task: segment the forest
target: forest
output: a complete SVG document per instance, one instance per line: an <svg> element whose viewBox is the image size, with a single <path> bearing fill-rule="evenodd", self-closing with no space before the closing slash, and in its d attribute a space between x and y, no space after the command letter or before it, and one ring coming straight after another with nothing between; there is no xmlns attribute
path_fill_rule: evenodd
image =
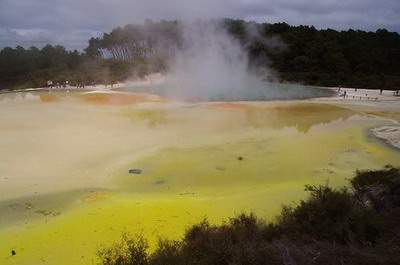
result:
<svg viewBox="0 0 400 265"><path fill-rule="evenodd" d="M280 82L294 82L308 85L327 86L340 86L361 88L388 89L397 90L400 86L400 35L396 32L390 32L385 29L379 29L374 32L369 32L351 29L344 31L329 29L317 29L312 26L292 26L285 23L259 23L233 19L223 19L217 21L231 36L239 41L249 58L249 69L254 70L262 76L263 72L257 70L265 68L272 69ZM182 21L157 21L147 20L142 24L132 24L116 28L100 37L88 39L88 47L82 51L70 51L61 46L46 45L42 48L5 47L0 52L0 89L18 89L45 86L47 79L62 83L67 80L73 85L78 83L93 84L107 84L120 82L133 77L142 77L150 73L168 71L168 63L182 44Z"/></svg>

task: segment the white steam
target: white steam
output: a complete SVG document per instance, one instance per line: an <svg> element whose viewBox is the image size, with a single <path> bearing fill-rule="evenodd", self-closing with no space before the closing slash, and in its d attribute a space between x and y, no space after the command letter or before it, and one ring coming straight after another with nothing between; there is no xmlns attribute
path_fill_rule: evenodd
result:
<svg viewBox="0 0 400 265"><path fill-rule="evenodd" d="M244 94L246 91L265 86L261 80L253 74L248 71L248 60L247 55L238 41L228 34L224 28L217 22L209 22L198 21L193 23L184 24L183 31L182 47L176 53L169 67L169 73L166 79L168 89L167 94L171 97L182 97L188 99L196 99L205 100L223 98L234 98Z"/></svg>
<svg viewBox="0 0 400 265"><path fill-rule="evenodd" d="M295 99L328 96L328 91L310 87L272 82L278 79L266 66L253 68L256 73L250 70L246 48L248 44L240 42L227 32L221 21L215 20L185 22L181 24L182 35L181 42L172 54L172 58L168 64L168 71L164 80L160 84L143 87L142 91L159 94L171 98L181 100L210 101L265 100L288 99ZM283 42L278 38L264 38L254 27L246 28L250 40L260 41L264 46L286 48ZM167 50L171 48L170 42L161 41L161 50ZM131 87L131 90L138 91L138 88ZM266 60L265 56L259 60Z"/></svg>

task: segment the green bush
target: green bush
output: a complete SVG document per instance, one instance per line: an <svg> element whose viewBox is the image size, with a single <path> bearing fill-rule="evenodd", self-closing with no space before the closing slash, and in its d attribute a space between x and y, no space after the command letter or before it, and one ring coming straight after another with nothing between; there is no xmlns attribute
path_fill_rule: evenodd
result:
<svg viewBox="0 0 400 265"><path fill-rule="evenodd" d="M400 186L400 169L392 167L391 165L387 165L384 169L380 170L374 170L356 171L356 176L351 180L351 184L354 189L358 192L362 192L364 189L369 187L373 185L382 185L389 189L389 190L396 189L399 184Z"/></svg>
<svg viewBox="0 0 400 265"><path fill-rule="evenodd" d="M138 236L132 237L127 234L123 234L121 241L115 244L109 248L103 248L98 251L98 255L102 261L102 265L144 265L148 264L148 254L147 252L148 248L148 244L146 240L142 236Z"/></svg>
<svg viewBox="0 0 400 265"><path fill-rule="evenodd" d="M306 201L302 200L298 206L294 207L284 207L280 217L279 225L285 234L294 237L303 237L340 243L342 244L348 242L369 243L374 242L379 235L380 227L382 222L376 212L371 208L362 206L354 196L346 188L335 190L326 186L307 186L306 190L310 192L310 196Z"/></svg>

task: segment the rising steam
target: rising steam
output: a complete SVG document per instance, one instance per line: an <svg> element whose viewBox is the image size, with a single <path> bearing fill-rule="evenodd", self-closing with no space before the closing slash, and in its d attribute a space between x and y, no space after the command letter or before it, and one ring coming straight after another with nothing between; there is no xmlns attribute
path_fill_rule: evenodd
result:
<svg viewBox="0 0 400 265"><path fill-rule="evenodd" d="M182 46L176 53L169 67L169 72L166 78L166 81L169 88L168 92L169 96L205 100L232 97L238 97L248 90L265 86L261 79L252 74L248 70L248 59L246 53L238 41L228 34L224 28L220 23L213 21L211 22L197 21L193 23L184 24L183 29Z"/></svg>
<svg viewBox="0 0 400 265"><path fill-rule="evenodd" d="M162 83L157 85L152 84L146 87L144 91L160 94L167 97L182 100L210 101L264 100L309 98L329 95L329 91L298 85L279 84L270 81L276 79L269 69L257 69L257 74L249 70L248 56L244 45L228 33L221 20L199 21L193 22L181 22L181 43L175 47L173 55L168 64L168 70ZM284 45L279 39L275 38L268 39L263 37L253 28L248 28L248 34L262 41L264 45L275 47ZM161 44L164 48L170 50L170 45L167 43Z"/></svg>

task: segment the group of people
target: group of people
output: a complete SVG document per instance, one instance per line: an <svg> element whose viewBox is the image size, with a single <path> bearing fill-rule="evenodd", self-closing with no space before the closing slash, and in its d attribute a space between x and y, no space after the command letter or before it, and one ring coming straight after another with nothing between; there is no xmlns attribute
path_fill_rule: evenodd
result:
<svg viewBox="0 0 400 265"><path fill-rule="evenodd" d="M48 80L46 83L47 88L51 89L56 88L69 88L76 87L77 89L82 88L86 88L84 87L88 85L91 86L96 86L96 83L94 82L83 82L79 80L75 82L72 83L69 81L68 80L60 82L53 82L52 80ZM105 82L105 87L110 86L111 88L111 90L114 86L115 82L113 82L109 83Z"/></svg>
<svg viewBox="0 0 400 265"><path fill-rule="evenodd" d="M58 82L54 83L52 80L48 80L47 83L47 87L50 88L66 88L71 86L70 82L67 79L66 81ZM78 81L72 86L75 86L77 88L85 88L85 83L83 82Z"/></svg>
<svg viewBox="0 0 400 265"><path fill-rule="evenodd" d="M353 100L354 99L358 99L359 97L360 101L362 98L369 100L378 100L378 97L372 97L367 94L366 92L365 97L362 95L352 95ZM343 89L339 86L337 92L341 94L339 95L344 98L342 99L346 99L348 96L347 90ZM393 90L393 95L396 96L400 96L400 90L395 90L394 92ZM382 95L384 90L382 89L380 89L380 95ZM357 88L354 88L354 92L357 92Z"/></svg>
<svg viewBox="0 0 400 265"><path fill-rule="evenodd" d="M69 85L69 81L61 82L62 83L58 82L54 83L53 82L52 80L48 80L47 83L47 87L50 88L65 88Z"/></svg>
<svg viewBox="0 0 400 265"><path fill-rule="evenodd" d="M400 90L398 89L396 90L394 90L393 93L394 96L399 96L400 94ZM380 89L380 93L382 96L383 90L383 89Z"/></svg>

